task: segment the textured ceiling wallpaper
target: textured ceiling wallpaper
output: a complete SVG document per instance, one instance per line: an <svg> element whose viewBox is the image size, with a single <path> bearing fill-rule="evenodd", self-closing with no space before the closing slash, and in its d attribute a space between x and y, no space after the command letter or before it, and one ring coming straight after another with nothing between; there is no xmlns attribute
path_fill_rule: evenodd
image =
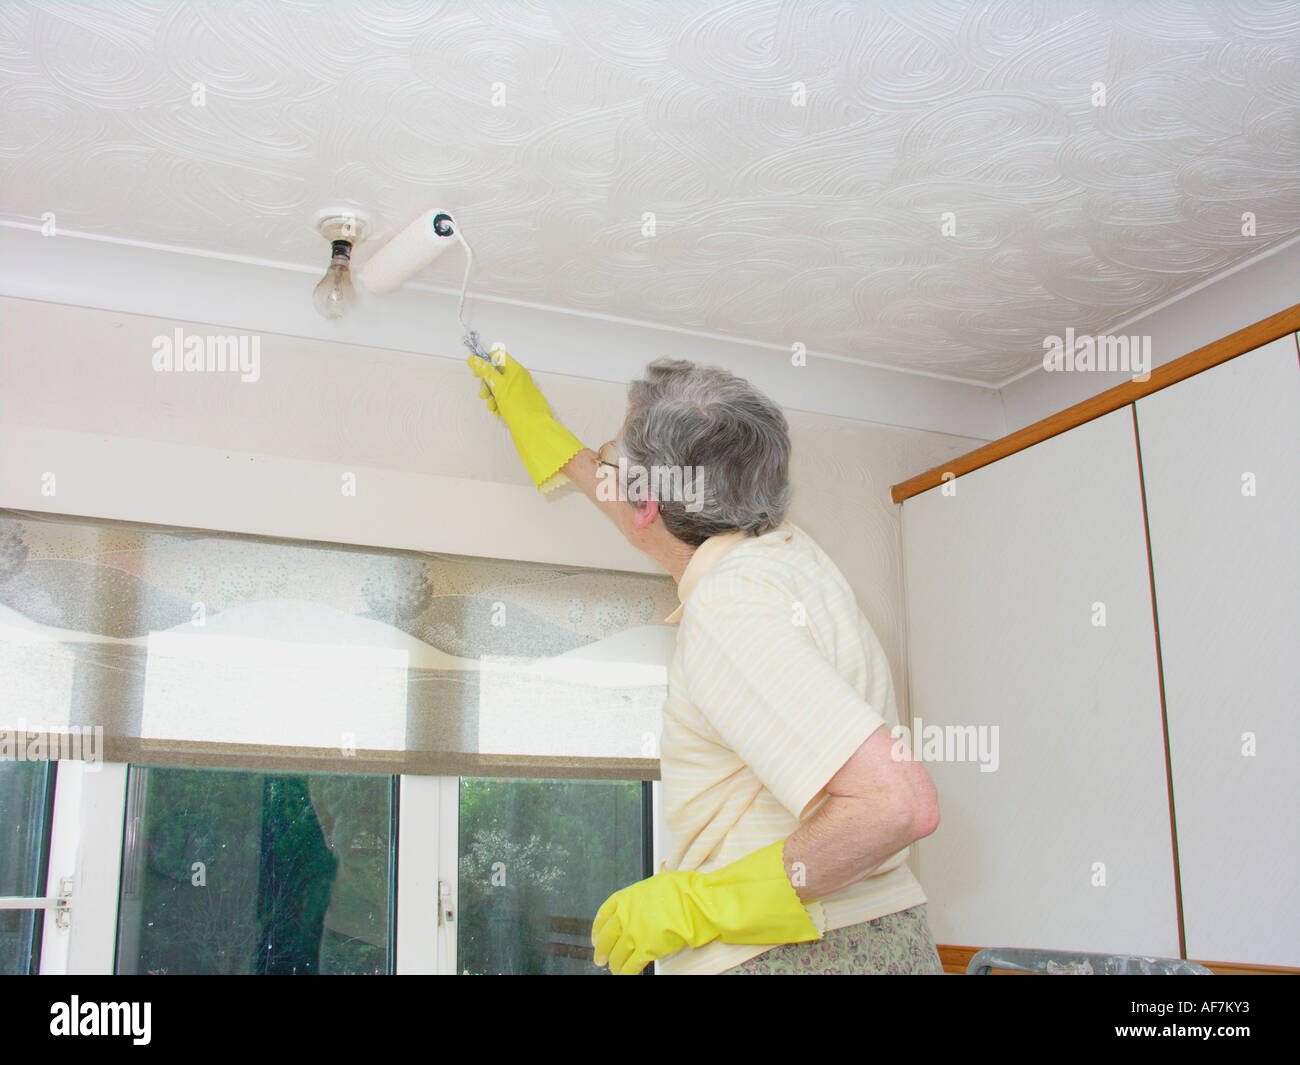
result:
<svg viewBox="0 0 1300 1065"><path fill-rule="evenodd" d="M324 267L327 248L310 227L316 209L342 201L369 210L381 237L435 204L456 213L475 252L474 293L729 335L993 384L1037 363L1045 334L1098 332L1300 234L1300 3L1260 2L1081 4L1026 3L636 2L228 2L32 0L0 3L0 218L34 224L53 211L60 229ZM422 279L458 288L463 260L449 255Z"/></svg>

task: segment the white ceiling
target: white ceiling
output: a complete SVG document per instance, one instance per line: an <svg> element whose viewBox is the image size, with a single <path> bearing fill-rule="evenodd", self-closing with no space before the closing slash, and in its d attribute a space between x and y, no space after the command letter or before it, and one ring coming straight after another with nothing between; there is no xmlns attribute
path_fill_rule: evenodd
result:
<svg viewBox="0 0 1300 1065"><path fill-rule="evenodd" d="M341 201L367 209L384 235L429 205L455 213L476 253L472 293L703 331L994 385L1038 363L1046 334L1102 332L1300 234L1300 4L1263 2L1084 4L1023 3L659 3L201 2L0 2L0 219L33 223L52 210L61 229L212 253L324 266L326 247L309 227L316 209ZM458 288L463 260L447 255L426 278ZM194 81L206 83L206 107L190 103ZM792 83L806 84L806 107L792 105ZM941 215L955 213L956 235L940 235ZM1244 211L1255 213L1257 235L1241 235ZM654 212L657 235L642 236L643 213ZM1105 83L1106 106L1092 106L1093 83ZM492 106L493 82L504 83L505 107Z"/></svg>

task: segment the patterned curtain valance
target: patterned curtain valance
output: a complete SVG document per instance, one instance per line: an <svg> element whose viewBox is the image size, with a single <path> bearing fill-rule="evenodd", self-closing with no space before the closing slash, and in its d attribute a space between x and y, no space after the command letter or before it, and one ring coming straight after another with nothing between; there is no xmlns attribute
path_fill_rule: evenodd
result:
<svg viewBox="0 0 1300 1065"><path fill-rule="evenodd" d="M73 737L99 760L271 770L656 779L657 742L675 630L660 623L677 605L670 578L534 564L357 548L0 510L0 752L10 757L67 757Z"/></svg>

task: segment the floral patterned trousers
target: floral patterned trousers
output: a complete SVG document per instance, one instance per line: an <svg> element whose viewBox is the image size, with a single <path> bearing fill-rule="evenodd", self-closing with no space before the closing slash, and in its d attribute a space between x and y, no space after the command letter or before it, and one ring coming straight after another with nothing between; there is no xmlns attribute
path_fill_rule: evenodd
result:
<svg viewBox="0 0 1300 1065"><path fill-rule="evenodd" d="M943 970L927 922L925 905L921 904L868 922L832 930L819 941L781 945L726 971L721 975L765 975L942 974Z"/></svg>

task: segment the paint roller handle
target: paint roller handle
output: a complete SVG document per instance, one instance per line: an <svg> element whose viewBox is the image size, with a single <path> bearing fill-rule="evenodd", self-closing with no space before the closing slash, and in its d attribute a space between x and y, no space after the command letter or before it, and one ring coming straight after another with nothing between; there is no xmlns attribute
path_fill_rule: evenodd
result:
<svg viewBox="0 0 1300 1065"><path fill-rule="evenodd" d="M477 357L498 367L502 364L493 357L493 353L499 349L504 353L505 347L498 342L493 344L490 350L484 350L480 342L478 331L468 330L462 338L462 343Z"/></svg>

